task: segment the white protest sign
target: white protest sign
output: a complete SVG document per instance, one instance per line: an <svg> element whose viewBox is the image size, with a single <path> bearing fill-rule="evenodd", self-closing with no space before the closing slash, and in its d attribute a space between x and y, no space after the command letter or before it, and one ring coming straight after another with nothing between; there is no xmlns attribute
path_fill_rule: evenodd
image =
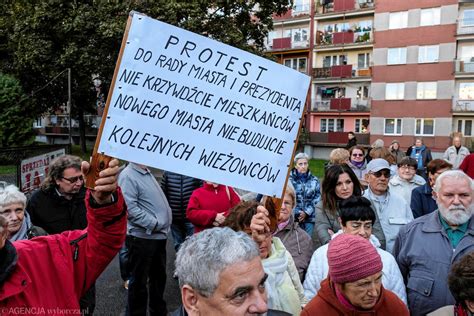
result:
<svg viewBox="0 0 474 316"><path fill-rule="evenodd" d="M100 140L98 151L107 155L251 191L279 197L283 188L303 112L310 80L308 76L284 66L199 35L135 13L133 17L110 99L106 119Z"/></svg>
<svg viewBox="0 0 474 316"><path fill-rule="evenodd" d="M39 187L42 181L47 174L50 162L56 158L66 154L64 149L54 151L22 160L20 166L20 175L21 173L20 181L21 179L20 187L23 192L28 192L33 190Z"/></svg>

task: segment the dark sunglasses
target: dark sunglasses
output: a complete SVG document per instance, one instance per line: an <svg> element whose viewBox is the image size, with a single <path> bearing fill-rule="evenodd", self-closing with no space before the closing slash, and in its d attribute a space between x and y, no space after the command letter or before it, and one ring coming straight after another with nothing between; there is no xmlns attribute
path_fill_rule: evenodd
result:
<svg viewBox="0 0 474 316"><path fill-rule="evenodd" d="M73 177L69 178L63 177L61 178L64 179L68 181L68 182L72 184L77 182L78 181L82 181L80 182L84 181L84 179L82 175L80 176Z"/></svg>
<svg viewBox="0 0 474 316"><path fill-rule="evenodd" d="M361 154L352 154L353 157L362 157L365 155Z"/></svg>
<svg viewBox="0 0 474 316"><path fill-rule="evenodd" d="M372 172L370 173L376 177L376 178L380 178L382 175L386 178L390 178L390 171L388 170L381 170L376 172Z"/></svg>

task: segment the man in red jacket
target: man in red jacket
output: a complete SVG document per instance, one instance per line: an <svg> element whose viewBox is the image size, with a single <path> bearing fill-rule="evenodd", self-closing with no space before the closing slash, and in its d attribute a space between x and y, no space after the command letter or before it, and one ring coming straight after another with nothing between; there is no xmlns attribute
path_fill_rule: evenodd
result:
<svg viewBox="0 0 474 316"><path fill-rule="evenodd" d="M85 230L67 231L61 234L38 237L31 240L24 240L12 243L7 240L6 220L0 216L0 315L14 314L31 315L49 315L80 314L79 299L89 288L93 284L117 253L125 239L126 223L126 206L116 180L118 169L118 160L113 159L110 163L108 168L100 172L96 185L95 190L88 190L85 200L87 211L88 226ZM82 162L82 172L86 173L89 167L88 162Z"/></svg>

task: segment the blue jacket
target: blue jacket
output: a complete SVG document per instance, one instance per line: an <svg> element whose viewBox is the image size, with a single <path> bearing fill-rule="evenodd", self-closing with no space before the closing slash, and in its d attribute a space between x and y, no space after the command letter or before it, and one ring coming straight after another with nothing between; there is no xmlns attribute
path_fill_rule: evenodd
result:
<svg viewBox="0 0 474 316"><path fill-rule="evenodd" d="M474 220L471 216L465 235L454 250L439 218L439 212L435 211L419 218L401 228L394 245L393 254L398 264L406 285L410 312L413 316L424 315L446 305L453 305L455 301L448 288L447 279L452 264L468 253L474 251Z"/></svg>
<svg viewBox="0 0 474 316"><path fill-rule="evenodd" d="M437 209L437 205L435 200L432 196L432 190L431 186L427 183L423 184L425 185L413 189L412 193L410 206L412 210L414 218L417 218L430 213Z"/></svg>
<svg viewBox="0 0 474 316"><path fill-rule="evenodd" d="M298 173L296 169L292 169L290 176L291 181L295 190L296 196L296 205L294 211L295 218L297 218L300 212L304 212L308 215L305 222L315 222L315 208L316 204L320 201L321 197L320 187L320 183L317 177L312 175L310 171L303 175Z"/></svg>

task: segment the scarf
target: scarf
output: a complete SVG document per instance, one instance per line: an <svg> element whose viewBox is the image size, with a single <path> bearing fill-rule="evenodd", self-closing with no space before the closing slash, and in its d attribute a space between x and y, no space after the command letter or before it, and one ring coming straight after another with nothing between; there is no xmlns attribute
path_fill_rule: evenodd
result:
<svg viewBox="0 0 474 316"><path fill-rule="evenodd" d="M279 232L283 230L288 224L290 222L291 216L290 216L288 220L280 223L278 224L278 228L273 235L274 235Z"/></svg>
<svg viewBox="0 0 474 316"><path fill-rule="evenodd" d="M32 225L29 215L25 210L24 212L24 218L22 224L20 228L9 240L12 242L19 240L23 240L28 239L28 238L27 234Z"/></svg>
<svg viewBox="0 0 474 316"><path fill-rule="evenodd" d="M17 253L15 248L12 243L7 239L4 248L0 250L0 288L11 274L16 266L18 257L17 258Z"/></svg>
<svg viewBox="0 0 474 316"><path fill-rule="evenodd" d="M417 169L420 170L420 169L424 169L423 164L423 159L422 155L426 148L426 147L427 146L423 145L420 147L413 146L412 149L410 156L412 158L416 159L418 163Z"/></svg>
<svg viewBox="0 0 474 316"><path fill-rule="evenodd" d="M470 313L464 309L461 305L462 304L456 303L456 305L454 307L454 316L469 316Z"/></svg>
<svg viewBox="0 0 474 316"><path fill-rule="evenodd" d="M336 296L339 302L346 308L352 311L356 311L357 310L343 294L339 291L338 287L334 285L335 291Z"/></svg>
<svg viewBox="0 0 474 316"><path fill-rule="evenodd" d="M351 164L359 169L364 166L365 162L364 160L360 162L358 162L351 160Z"/></svg>

